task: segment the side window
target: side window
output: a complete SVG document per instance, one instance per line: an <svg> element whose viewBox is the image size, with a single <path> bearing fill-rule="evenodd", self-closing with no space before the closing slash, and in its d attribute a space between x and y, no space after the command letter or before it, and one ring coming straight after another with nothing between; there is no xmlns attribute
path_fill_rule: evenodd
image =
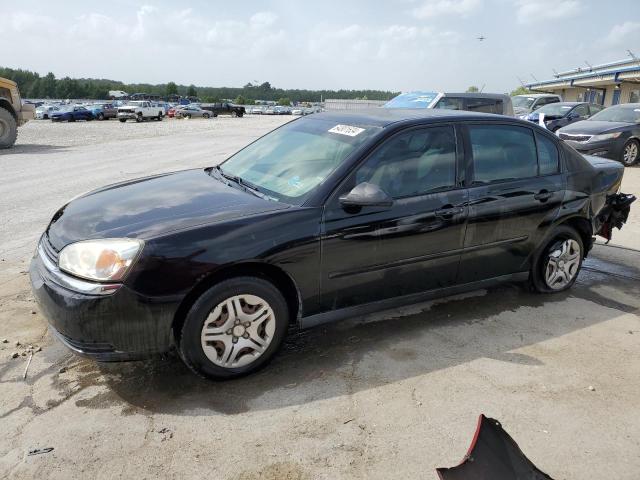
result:
<svg viewBox="0 0 640 480"><path fill-rule="evenodd" d="M434 107L434 108L439 109L462 110L464 110L463 99L459 98L451 97L442 97Z"/></svg>
<svg viewBox="0 0 640 480"><path fill-rule="evenodd" d="M466 106L465 110L478 112L489 113L502 113L496 110L496 100L492 99L478 98L467 98L465 101Z"/></svg>
<svg viewBox="0 0 640 480"><path fill-rule="evenodd" d="M557 148L554 142L542 135L536 133L536 139L538 150L539 174L542 175L547 175L554 174L559 172L559 156Z"/></svg>
<svg viewBox="0 0 640 480"><path fill-rule="evenodd" d="M397 198L419 195L431 192L453 188L456 183L456 142L453 127L447 126L412 130L395 136L383 143L359 168L356 173L355 183L367 182L376 184L392 197Z"/></svg>
<svg viewBox="0 0 640 480"><path fill-rule="evenodd" d="M581 117L588 117L589 115L589 107L586 105L580 105L575 108L574 113Z"/></svg>
<svg viewBox="0 0 640 480"><path fill-rule="evenodd" d="M536 148L532 131L525 127L501 125L469 125L469 132L473 157L474 173L474 183L488 183L533 177L537 175L538 171Z"/></svg>
<svg viewBox="0 0 640 480"><path fill-rule="evenodd" d="M594 115L602 110L603 110L604 107L603 106L591 104L590 106L589 104L590 115Z"/></svg>

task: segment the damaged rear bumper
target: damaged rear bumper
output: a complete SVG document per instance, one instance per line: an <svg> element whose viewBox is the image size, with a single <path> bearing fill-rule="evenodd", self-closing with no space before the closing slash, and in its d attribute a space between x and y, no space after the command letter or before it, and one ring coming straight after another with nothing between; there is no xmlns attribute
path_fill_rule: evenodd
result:
<svg viewBox="0 0 640 480"><path fill-rule="evenodd" d="M613 228L621 229L628 219L631 205L636 199L634 195L619 193L613 195L609 195L604 206L596 218L596 228L594 228L594 232L608 241L612 238Z"/></svg>

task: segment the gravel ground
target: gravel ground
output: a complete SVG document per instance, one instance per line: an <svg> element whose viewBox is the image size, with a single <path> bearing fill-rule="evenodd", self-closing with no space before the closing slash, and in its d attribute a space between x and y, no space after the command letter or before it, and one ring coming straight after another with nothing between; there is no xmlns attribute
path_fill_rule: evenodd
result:
<svg viewBox="0 0 640 480"><path fill-rule="evenodd" d="M637 479L640 468L640 418L637 414L640 383L640 252L639 206L635 207L629 225L615 237L616 246L597 245L570 293L548 296L533 295L517 285L507 285L364 317L292 335L272 365L258 374L233 382L209 383L194 376L172 355L143 362L101 365L73 356L47 334L46 324L30 294L26 270L36 240L57 207L74 195L104 184L153 173L214 164L258 136L288 120L281 117L250 117L135 124L114 122L63 124L31 122L22 129L16 149L0 154L3 177L0 190L0 478L23 479L201 478L205 475L228 480L436 478L434 467L456 465L466 452L479 413L498 418L528 456L555 479ZM640 193L640 168L627 169L623 191ZM52 452L29 456L28 450L49 447ZM24 381L30 344L35 352Z"/></svg>

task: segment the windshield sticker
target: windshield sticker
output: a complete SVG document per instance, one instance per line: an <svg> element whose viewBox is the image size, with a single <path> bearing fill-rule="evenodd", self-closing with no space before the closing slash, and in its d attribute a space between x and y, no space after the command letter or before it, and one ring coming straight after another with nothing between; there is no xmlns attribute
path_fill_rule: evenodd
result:
<svg viewBox="0 0 640 480"><path fill-rule="evenodd" d="M366 130L365 129L353 126L345 125L337 125L327 131L333 133L354 137Z"/></svg>

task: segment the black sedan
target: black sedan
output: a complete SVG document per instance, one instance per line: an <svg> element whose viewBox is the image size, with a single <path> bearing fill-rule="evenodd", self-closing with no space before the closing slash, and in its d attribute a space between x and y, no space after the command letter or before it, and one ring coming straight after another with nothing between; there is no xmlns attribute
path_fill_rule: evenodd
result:
<svg viewBox="0 0 640 480"><path fill-rule="evenodd" d="M564 140L581 153L615 159L627 166L635 164L640 158L640 103L612 106L585 120L560 129L557 133L560 138Z"/></svg>
<svg viewBox="0 0 640 480"><path fill-rule="evenodd" d="M63 122L61 121L73 122L77 120L84 120L89 121L94 119L93 113L89 110L82 106L75 106L51 114L50 117L53 122Z"/></svg>
<svg viewBox="0 0 640 480"><path fill-rule="evenodd" d="M309 327L351 316L511 280L527 281L540 293L560 292L573 286L596 233L610 237L612 227L623 225L633 197L618 194L624 169L618 162L583 157L547 130L519 119L460 111L379 109L362 113L324 113L292 121L247 146L218 166L158 175L108 186L71 200L56 213L41 238L29 270L33 291L58 338L76 352L101 360L126 360L176 348L187 365L198 374L211 378L228 378L252 372L273 357L291 326Z"/></svg>
<svg viewBox="0 0 640 480"><path fill-rule="evenodd" d="M604 107L599 105L579 102L557 102L548 104L533 112L523 117L526 119L536 123L540 123L540 118L543 117L543 122L546 128L553 132L572 123L588 119L593 115L601 111Z"/></svg>

